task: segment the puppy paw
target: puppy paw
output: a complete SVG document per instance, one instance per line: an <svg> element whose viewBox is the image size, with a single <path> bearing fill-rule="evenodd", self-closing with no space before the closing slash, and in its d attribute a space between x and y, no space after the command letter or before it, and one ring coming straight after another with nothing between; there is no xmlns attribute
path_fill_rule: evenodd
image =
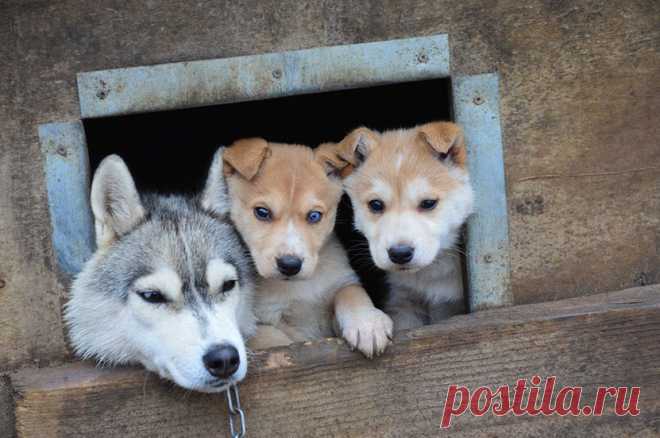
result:
<svg viewBox="0 0 660 438"><path fill-rule="evenodd" d="M379 355L384 352L392 337L393 323L389 316L375 307L352 310L349 314L344 314L338 321L342 336L348 343L352 349L357 349L361 352L368 358L372 358Z"/></svg>

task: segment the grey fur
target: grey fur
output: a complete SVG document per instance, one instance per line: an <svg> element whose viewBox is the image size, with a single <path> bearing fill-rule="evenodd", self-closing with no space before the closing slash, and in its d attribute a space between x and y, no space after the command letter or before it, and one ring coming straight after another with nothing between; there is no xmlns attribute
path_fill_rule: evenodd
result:
<svg viewBox="0 0 660 438"><path fill-rule="evenodd" d="M135 281L165 267L176 274L181 283L182 303L168 311L167 316L174 318L186 309L194 316L199 326L199 338L209 336L209 319L214 313L229 311L220 309L231 294L241 294L230 300L241 342L253 334L255 327L252 305L255 271L248 251L231 223L217 214L219 210L203 209L203 197L195 198L146 194L139 197L140 209L145 213L129 228L116 233L115 240L100 248L86 264L72 285L70 300L65 307L65 317L75 352L83 358L93 358L106 364L140 363L190 389L211 390L200 385L177 381L176 374L161 369L152 356L158 352L158 340L151 341L147 349L140 339L141 333L133 333L135 327L125 322L132 311L128 305L129 294L136 294ZM108 191L134 187L129 173L124 174L118 157L110 157L99 165L93 184ZM226 294L218 293L211 296L207 279L207 269L211 260L219 260L235 268L238 286ZM131 199L130 195L113 193L99 195L104 199ZM224 339L201 340L195 354L203 355L202 347ZM216 335L222 337L224 321L212 321ZM94 211L98 230L106 212ZM142 322L137 324L147 337L150 323ZM127 176L131 181L117 184L116 180ZM216 179L211 170L209 182ZM191 358L174 358L183 362ZM115 211L118 206L108 206ZM195 379L203 379L195 374Z"/></svg>

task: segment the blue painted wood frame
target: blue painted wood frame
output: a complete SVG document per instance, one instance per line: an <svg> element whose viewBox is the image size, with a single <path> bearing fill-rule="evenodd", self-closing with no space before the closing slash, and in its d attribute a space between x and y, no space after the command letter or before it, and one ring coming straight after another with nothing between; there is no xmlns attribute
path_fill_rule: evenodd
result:
<svg viewBox="0 0 660 438"><path fill-rule="evenodd" d="M88 155L82 122L72 123L52 123L39 126L39 135L45 170L45 177L51 221L53 247L61 271L68 275L74 275L80 271L85 261L91 257L95 247L92 217L89 199L89 191L90 181Z"/></svg>
<svg viewBox="0 0 660 438"><path fill-rule="evenodd" d="M468 152L468 162L471 179L475 194L475 212L469 219L467 225L466 254L469 288L469 306L471 311L487 308L514 304L510 286L510 273L508 220L501 126L499 111L498 74L485 74L454 78L452 82L455 121L463 126Z"/></svg>
<svg viewBox="0 0 660 438"><path fill-rule="evenodd" d="M82 118L101 117L264 99L296 94L338 90L445 77L450 76L448 40L446 34L434 36L221 59L89 72L78 74L78 87ZM453 85L455 119L464 126L469 152L469 164L476 197L476 212L467 223L467 266L470 310L474 310L511 304L508 227L497 74L454 78ZM77 272L93 250L93 231L88 199L89 185L89 167L83 129L80 123L50 124L39 127L44 154L54 245L61 268L71 274ZM67 151L66 155L58 154L61 147Z"/></svg>

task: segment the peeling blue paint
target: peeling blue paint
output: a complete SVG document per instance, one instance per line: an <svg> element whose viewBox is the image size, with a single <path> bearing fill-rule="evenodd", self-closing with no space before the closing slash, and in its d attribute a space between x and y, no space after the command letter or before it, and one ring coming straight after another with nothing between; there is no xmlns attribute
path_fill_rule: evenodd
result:
<svg viewBox="0 0 660 438"><path fill-rule="evenodd" d="M453 78L453 89L455 120L463 126L468 150L469 169L475 194L475 212L468 221L466 246L469 289L469 303L471 311L513 304L513 299L510 287L510 272L508 219L501 125L500 121L498 75L494 73Z"/></svg>
<svg viewBox="0 0 660 438"><path fill-rule="evenodd" d="M52 123L39 126L39 134L42 153L44 158L45 174L52 229L52 237L55 254L61 271L69 275L74 275L80 271L83 265L91 256L94 250L94 233L89 198L89 165L84 130L81 122L72 123Z"/></svg>

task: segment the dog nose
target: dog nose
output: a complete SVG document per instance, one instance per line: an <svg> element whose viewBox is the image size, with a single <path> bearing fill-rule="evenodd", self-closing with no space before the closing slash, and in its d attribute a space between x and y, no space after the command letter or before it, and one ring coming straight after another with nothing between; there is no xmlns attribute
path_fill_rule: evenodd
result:
<svg viewBox="0 0 660 438"><path fill-rule="evenodd" d="M411 261L413 257L414 253L414 248L408 245L402 244L398 244L393 246L388 249L388 254L391 261L397 264L405 264Z"/></svg>
<svg viewBox="0 0 660 438"><path fill-rule="evenodd" d="M234 346L226 344L221 345L214 345L205 353L202 359L205 366L209 373L214 376L221 379L227 379L235 373L239 367L240 361L238 350Z"/></svg>
<svg viewBox="0 0 660 438"><path fill-rule="evenodd" d="M283 275L290 276L296 275L301 269L302 265L302 261L299 257L291 255L286 255L276 259L278 269Z"/></svg>

